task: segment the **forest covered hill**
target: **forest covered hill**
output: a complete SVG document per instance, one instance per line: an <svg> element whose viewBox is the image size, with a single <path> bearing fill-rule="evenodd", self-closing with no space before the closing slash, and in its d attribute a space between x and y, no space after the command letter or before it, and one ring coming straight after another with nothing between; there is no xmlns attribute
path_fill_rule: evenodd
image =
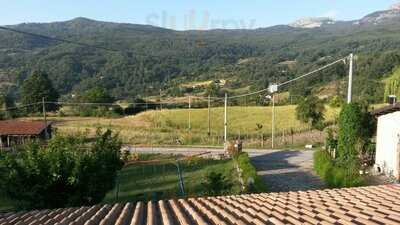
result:
<svg viewBox="0 0 400 225"><path fill-rule="evenodd" d="M373 13L356 21L337 21L321 22L314 26L285 25L249 30L176 31L152 26L94 21L86 18L77 18L69 21L49 23L30 23L8 26L17 30L55 37L116 50L110 51L71 44L0 30L0 88L13 91L18 98L18 90L23 80L34 70L41 70L47 72L55 87L66 98L72 94L95 87L102 87L110 91L116 99L129 99L158 94L161 90L164 95L171 96L181 95L193 91L181 84L198 81L221 80L227 81L224 87L228 90L258 90L273 82L281 82L348 55L352 52L356 54L355 97L372 102L382 101L384 94L382 80L390 76L392 70L400 64L400 12L397 8ZM319 87L337 82L336 94L341 95L346 87L341 81L347 74L347 65L341 64L309 79L305 80L287 88L292 94L305 95Z"/></svg>

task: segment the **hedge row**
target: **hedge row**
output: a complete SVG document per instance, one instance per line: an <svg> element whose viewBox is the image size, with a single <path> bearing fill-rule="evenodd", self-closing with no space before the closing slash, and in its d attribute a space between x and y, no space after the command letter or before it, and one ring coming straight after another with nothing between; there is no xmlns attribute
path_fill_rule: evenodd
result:
<svg viewBox="0 0 400 225"><path fill-rule="evenodd" d="M253 193L267 192L267 188L265 184L261 178L257 174L256 168L252 165L249 157L247 153L242 153L236 157L236 162L237 160L238 165L242 172L242 177L245 184L246 190L246 192Z"/></svg>
<svg viewBox="0 0 400 225"><path fill-rule="evenodd" d="M322 178L329 187L333 188L352 187L361 186L365 184L364 178L359 173L359 167L357 161L351 161L338 165L325 150L319 150L314 153L314 169L318 175Z"/></svg>

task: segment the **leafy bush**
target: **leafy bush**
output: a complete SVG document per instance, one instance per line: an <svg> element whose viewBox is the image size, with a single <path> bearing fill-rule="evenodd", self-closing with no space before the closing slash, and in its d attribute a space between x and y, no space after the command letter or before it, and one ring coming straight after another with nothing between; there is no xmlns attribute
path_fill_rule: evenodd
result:
<svg viewBox="0 0 400 225"><path fill-rule="evenodd" d="M334 126L334 128L327 128L326 131L326 140L325 147L328 151L329 150L337 149L337 131Z"/></svg>
<svg viewBox="0 0 400 225"><path fill-rule="evenodd" d="M326 151L321 150L314 152L314 169L318 175L322 178L329 187L334 188L349 187L353 187L360 186L364 184L364 179L359 173L359 169L360 167L358 161L348 161L344 163L339 163L334 161Z"/></svg>
<svg viewBox="0 0 400 225"><path fill-rule="evenodd" d="M236 157L235 160L237 161L238 165L242 172L242 177L245 183L246 187L246 191L250 193L254 193L265 192L267 189L264 183L261 178L257 174L257 172L255 168L251 163L250 159L247 153L242 153Z"/></svg>
<svg viewBox="0 0 400 225"><path fill-rule="evenodd" d="M117 135L113 135L111 131L108 130L104 132L98 130L95 137L91 141L84 135L57 136L48 143L48 146L42 146L35 141L24 146L15 153L7 153L2 163L4 168L0 174L1 182L1 190L13 203L16 208L30 209L37 208L53 208L86 205L90 205L98 203L103 199L107 191L113 188L118 170L122 168L122 163L120 157L120 152L121 143Z"/></svg>
<svg viewBox="0 0 400 225"><path fill-rule="evenodd" d="M229 193L233 186L233 184L224 176L221 173L211 172L205 176L205 180L202 184L203 187L205 191L205 194L209 196L214 196Z"/></svg>
<svg viewBox="0 0 400 225"><path fill-rule="evenodd" d="M333 97L329 100L329 106L333 108L338 108L345 104L345 100L340 96L337 96L337 95Z"/></svg>
<svg viewBox="0 0 400 225"><path fill-rule="evenodd" d="M374 133L375 129L375 121L373 117L366 111L367 107L363 107L358 104L352 103L344 106L339 116L338 146L338 155L341 161L354 160L359 155L365 151L370 142L370 140Z"/></svg>

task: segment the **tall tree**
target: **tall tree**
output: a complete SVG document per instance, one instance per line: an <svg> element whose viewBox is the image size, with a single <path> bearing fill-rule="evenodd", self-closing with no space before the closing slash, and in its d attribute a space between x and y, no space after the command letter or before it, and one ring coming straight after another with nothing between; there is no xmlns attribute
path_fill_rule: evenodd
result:
<svg viewBox="0 0 400 225"><path fill-rule="evenodd" d="M0 119L6 119L11 118L13 117L13 113L10 111L8 109L15 106L14 98L11 96L9 92L5 92L0 94Z"/></svg>
<svg viewBox="0 0 400 225"><path fill-rule="evenodd" d="M357 158L357 156L365 151L368 144L374 133L375 129L375 120L367 110L367 106L363 107L361 105L354 103L346 104L342 109L340 113L338 123L339 127L338 138L338 155L341 161L345 161Z"/></svg>
<svg viewBox="0 0 400 225"><path fill-rule="evenodd" d="M23 82L21 89L21 98L22 104L26 105L41 102L44 97L46 101L57 101L59 96L58 92L54 88L48 76L45 72L35 71ZM58 109L57 105L52 104L46 105L46 110L50 111L54 111ZM40 105L35 105L29 108L34 112L38 112L42 109Z"/></svg>

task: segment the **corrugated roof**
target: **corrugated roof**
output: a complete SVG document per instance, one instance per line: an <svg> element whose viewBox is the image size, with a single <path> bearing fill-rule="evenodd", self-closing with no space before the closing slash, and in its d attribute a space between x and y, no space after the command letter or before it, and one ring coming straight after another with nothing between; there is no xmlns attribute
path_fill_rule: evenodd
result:
<svg viewBox="0 0 400 225"><path fill-rule="evenodd" d="M0 215L0 224L115 224L120 225L137 224L145 224L149 225L156 224L164 225L181 224L252 224L256 225L267 224L400 224L400 185L385 185L379 186L312 191L241 195L234 196L194 198L144 203L124 203L109 205L98 205L90 207L84 207L13 213Z"/></svg>
<svg viewBox="0 0 400 225"><path fill-rule="evenodd" d="M37 135L41 133L44 129L52 123L48 121L47 126L46 126L44 122L40 121L24 121L10 120L6 120L4 121L0 121L0 135Z"/></svg>

